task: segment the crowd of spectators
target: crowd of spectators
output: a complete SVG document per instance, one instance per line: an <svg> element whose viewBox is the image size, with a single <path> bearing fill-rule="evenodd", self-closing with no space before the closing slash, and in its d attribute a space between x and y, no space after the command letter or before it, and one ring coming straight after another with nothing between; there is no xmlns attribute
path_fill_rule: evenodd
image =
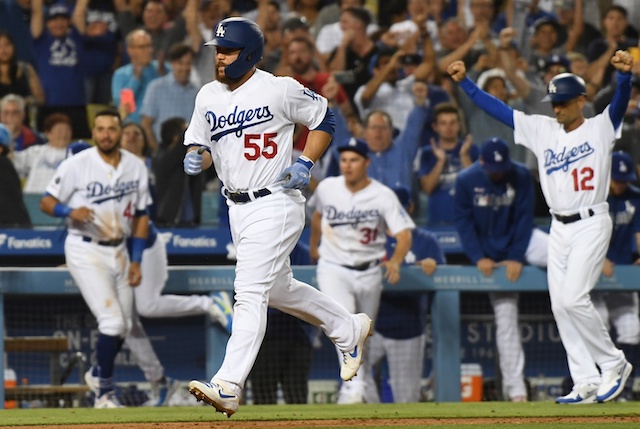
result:
<svg viewBox="0 0 640 429"><path fill-rule="evenodd" d="M212 38L214 25L226 16L243 15L258 22L265 35L265 53L259 67L278 75L291 76L327 98L338 115L338 131L331 148L317 165L306 197L311 197L318 181L337 172L335 148L351 137L365 139L373 152L370 175L388 186L402 185L411 189L416 202L424 202L417 210L428 226L451 225L453 185L458 171L477 159L478 144L493 136L507 141L513 160L525 162L536 178L534 155L514 144L512 131L474 107L444 71L453 60L464 60L471 78L492 95L528 113L552 115L551 106L540 101L552 76L568 70L583 77L588 89L587 118L602 111L612 97L615 76L608 62L616 49L627 49L636 56L632 96L618 148L630 153L637 166L640 162L640 47L638 41L639 3L627 0L235 0L0 0L0 119L11 135L6 156L12 160L25 193L40 193L63 156L65 147L74 140L90 138L91 116L98 106L111 105L118 109L124 122L138 124L145 142L144 156L159 182L178 173L179 163L172 163L167 155L179 157L179 130L190 120L197 91L213 78L213 48L203 45ZM161 185L155 207L162 207L162 224L198 224L202 183L179 180ZM301 152L307 131L301 126L294 139L295 157ZM217 186L212 173L208 178L210 188Z"/></svg>

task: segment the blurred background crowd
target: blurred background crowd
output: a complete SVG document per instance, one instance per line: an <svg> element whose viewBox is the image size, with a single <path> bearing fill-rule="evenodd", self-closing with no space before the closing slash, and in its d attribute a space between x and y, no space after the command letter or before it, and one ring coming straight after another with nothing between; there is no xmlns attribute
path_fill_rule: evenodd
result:
<svg viewBox="0 0 640 429"><path fill-rule="evenodd" d="M329 99L339 119L333 144L315 168L307 196L313 208L313 192L320 179L338 173L335 147L354 136L366 141L372 154L369 175L390 187L401 185L411 189L418 204L415 214L425 226L451 226L452 193L457 173L478 158L478 146L492 136L508 141L512 159L525 163L535 173L535 159L522 147L514 146L513 131L483 113L453 84L444 70L454 60L464 60L471 78L483 89L523 112L553 115L550 104L541 102L550 78L567 70L584 78L588 88L587 118L602 111L612 98L616 76L608 62L617 49L626 49L635 56L633 91L617 149L627 151L640 166L640 48L638 40L640 2L631 0L135 0L0 0L0 172L4 179L0 194L3 210L0 221L3 226L30 225L29 213L20 207L23 194L42 194L71 141L89 139L93 113L107 105L118 109L125 125L122 145L145 160L155 182L155 219L159 225L199 225L203 191L220 187L213 171L206 177L187 177L182 171L182 136L191 117L197 90L213 79L214 48L202 46L211 39L214 26L224 17L242 15L257 21L265 35L265 56L258 66L277 75L290 76ZM304 145L307 130L300 126L293 141L295 158ZM540 195L536 215L549 216ZM220 210L220 222L224 224L226 210Z"/></svg>

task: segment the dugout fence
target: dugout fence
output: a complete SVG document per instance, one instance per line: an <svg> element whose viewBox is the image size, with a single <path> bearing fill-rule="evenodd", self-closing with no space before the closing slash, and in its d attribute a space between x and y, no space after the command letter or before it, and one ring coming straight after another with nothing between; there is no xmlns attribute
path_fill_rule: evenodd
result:
<svg viewBox="0 0 640 429"><path fill-rule="evenodd" d="M546 272L534 267L525 267L519 280L513 284L506 280L503 268L497 269L491 277L484 277L474 267L456 266L441 266L432 277L425 276L418 267L403 267L400 284L392 286L384 285L387 290L426 292L432 295L431 313L427 329L427 349L425 355L425 373L433 376L432 399L439 402L461 401L461 363L479 363L486 379L496 375L494 326L486 292L499 291L521 291L519 324L526 355L526 375L538 388L545 378L561 379L567 373L565 356L550 311L546 286ZM37 386L50 384L51 356L47 353L26 351L5 353L4 338L37 336L66 337L69 349L58 356L67 383L81 385L81 372L69 364L85 364L82 355L90 362L95 335L95 323L67 270L63 268L2 268L0 275L0 368L9 366L17 372L18 384L26 383ZM144 325L168 374L178 379L207 378L213 374L221 363L227 338L225 331L208 323L204 317L189 317L177 319L144 319ZM171 267L165 293L208 293L221 290L233 290L234 267L191 267ZM321 335L314 338L313 363L310 377L315 386L337 386L338 366L336 355L327 339ZM639 289L637 279L640 267L619 266L614 277L600 279L596 290L615 292ZM126 350L119 357L115 381L142 379L141 373ZM293 267L296 277L315 286L315 267ZM5 405L4 373L0 370L0 407ZM325 392L314 391L309 393L327 400Z"/></svg>

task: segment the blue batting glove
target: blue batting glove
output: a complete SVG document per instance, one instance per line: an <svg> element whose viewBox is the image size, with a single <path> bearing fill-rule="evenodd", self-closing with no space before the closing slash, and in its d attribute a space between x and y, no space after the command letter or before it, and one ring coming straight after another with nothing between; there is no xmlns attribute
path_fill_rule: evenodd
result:
<svg viewBox="0 0 640 429"><path fill-rule="evenodd" d="M278 181L282 181L283 188L288 189L303 189L309 184L310 178L310 171L314 165L313 161L305 157L299 157L297 162L283 171L278 178Z"/></svg>
<svg viewBox="0 0 640 429"><path fill-rule="evenodd" d="M196 151L190 151L185 155L184 162L184 170L186 174L191 175L199 175L202 171L202 166L203 158L202 154L204 150L202 148Z"/></svg>

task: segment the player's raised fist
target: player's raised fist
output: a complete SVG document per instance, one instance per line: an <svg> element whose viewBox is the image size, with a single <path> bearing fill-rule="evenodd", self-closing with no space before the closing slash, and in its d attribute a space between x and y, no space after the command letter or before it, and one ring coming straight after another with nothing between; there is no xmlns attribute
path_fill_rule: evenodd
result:
<svg viewBox="0 0 640 429"><path fill-rule="evenodd" d="M201 148L196 151L196 150L189 151L185 156L184 161L184 170L186 174L191 175L196 175L202 172L202 168L203 158L202 154L205 148Z"/></svg>
<svg viewBox="0 0 640 429"><path fill-rule="evenodd" d="M462 61L458 60L450 64L447 68L447 72L452 78L456 82L461 82L466 76L466 67Z"/></svg>
<svg viewBox="0 0 640 429"><path fill-rule="evenodd" d="M628 52L622 50L618 50L611 59L610 62L616 69L622 72L630 72L633 65L633 56Z"/></svg>

